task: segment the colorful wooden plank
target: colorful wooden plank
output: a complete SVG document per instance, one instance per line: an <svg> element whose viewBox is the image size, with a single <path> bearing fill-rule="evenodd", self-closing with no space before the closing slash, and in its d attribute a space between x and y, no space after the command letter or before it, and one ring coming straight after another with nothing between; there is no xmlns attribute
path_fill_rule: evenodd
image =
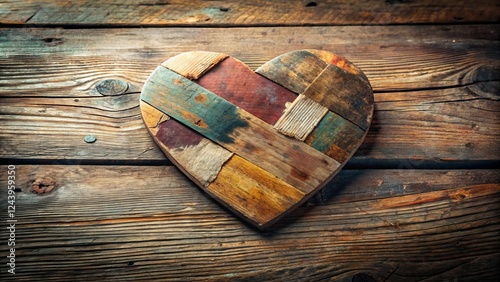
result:
<svg viewBox="0 0 500 282"><path fill-rule="evenodd" d="M200 135L167 116L167 115L146 103L141 101L140 105L144 121L147 126L150 133L156 136L156 140L161 149L166 152L172 157L172 161L182 165L182 169L197 183L203 187L208 186L217 176L223 165L233 154L227 150L207 139L200 136Z"/></svg>
<svg viewBox="0 0 500 282"><path fill-rule="evenodd" d="M228 57L202 76L196 81L199 85L220 96L235 105L245 110L269 124L274 125L281 116L287 102L292 102L297 98L297 94L256 73L243 63L231 57Z"/></svg>
<svg viewBox="0 0 500 282"><path fill-rule="evenodd" d="M288 138L274 131L271 126L195 83L164 67L158 67L150 77L142 92L141 99L151 105L218 144L250 161L304 192L310 192L322 185L330 178L332 172L340 167L340 163L300 141Z"/></svg>
<svg viewBox="0 0 500 282"><path fill-rule="evenodd" d="M269 79L298 94L302 94L305 90L329 64L308 51L302 50L281 55L259 67L255 72Z"/></svg>
<svg viewBox="0 0 500 282"><path fill-rule="evenodd" d="M303 93L306 96L323 105L344 118L354 123L363 129L367 130L371 121L371 117L373 109L373 97L371 88L368 82L356 75L351 74L336 66L328 65L308 87Z"/></svg>
<svg viewBox="0 0 500 282"><path fill-rule="evenodd" d="M307 138L305 142L314 148L328 155L341 163L347 160L350 155L355 151L360 144L358 140L363 140L367 132L363 130L354 124L346 120L340 116L332 112L328 112L315 129Z"/></svg>
<svg viewBox="0 0 500 282"><path fill-rule="evenodd" d="M262 229L271 225L304 199L305 193L283 181L267 171L244 159L235 154L224 166L216 180L211 183L207 188L210 193L219 199L224 203L230 203L232 208L250 219Z"/></svg>

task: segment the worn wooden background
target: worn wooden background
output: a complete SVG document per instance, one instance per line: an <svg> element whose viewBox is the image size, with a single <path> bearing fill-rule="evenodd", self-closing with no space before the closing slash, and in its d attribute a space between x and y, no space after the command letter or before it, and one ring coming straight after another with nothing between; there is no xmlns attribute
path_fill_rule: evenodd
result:
<svg viewBox="0 0 500 282"><path fill-rule="evenodd" d="M99 280L234 281L497 281L500 276L500 146L500 40L500 5L498 1L357 1L337 0L297 1L108 1L30 1L0 0L0 206L2 220L0 235L0 278L23 280L95 281ZM362 69L370 79L375 93L375 118L366 140L344 170L319 194L267 232L261 232L235 218L196 187L163 156L143 126L138 105L141 86L153 69L171 55L191 50L204 50L228 53L254 68L282 53L303 48L325 49L343 55ZM7 165L16 165L16 276L7 273ZM128 83L128 90L120 95L100 94L95 88L104 79L116 79ZM33 181L47 176L56 181L56 188L49 194L32 194ZM84 136L92 134L97 137L96 143L84 143Z"/></svg>

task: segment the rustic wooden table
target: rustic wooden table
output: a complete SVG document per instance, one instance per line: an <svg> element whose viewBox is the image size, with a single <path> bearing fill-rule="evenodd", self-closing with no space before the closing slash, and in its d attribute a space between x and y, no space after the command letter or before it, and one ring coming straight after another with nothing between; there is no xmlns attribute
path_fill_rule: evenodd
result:
<svg viewBox="0 0 500 282"><path fill-rule="evenodd" d="M0 142L1 278L24 280L93 281L119 279L130 281L158 279L172 281L318 281L498 281L500 274L500 175L499 170L500 54L499 28L500 10L499 1L360 1L334 0L300 1L161 1L153 0L89 1L0 1ZM254 68L282 53L305 48L324 49L343 55L361 68L371 81L375 94L374 122L364 143L342 172L310 201L286 217L268 232L259 231L238 219L198 189L167 160L149 136L140 117L139 94L143 83L158 64L177 53L193 50L223 51ZM8 175L15 171L15 202L8 198ZM15 249L15 275L9 274L11 250ZM15 206L14 218L8 219L10 206ZM115 88L102 81L114 78ZM51 190L48 177L56 183Z"/></svg>

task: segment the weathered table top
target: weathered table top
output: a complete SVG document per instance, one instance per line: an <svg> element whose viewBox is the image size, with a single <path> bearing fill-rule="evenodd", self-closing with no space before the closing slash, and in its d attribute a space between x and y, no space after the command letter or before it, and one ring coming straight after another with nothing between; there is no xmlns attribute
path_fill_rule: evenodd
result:
<svg viewBox="0 0 500 282"><path fill-rule="evenodd" d="M500 107L500 7L497 1L274 1L127 1L22 1L0 1L0 160L1 256L0 277L23 280L95 281L99 279L205 281L263 280L404 281L496 281L500 275L500 173L499 169ZM339 175L311 200L264 233L243 222L208 197L173 166L154 143L140 119L139 96L143 83L158 64L181 51L202 50L226 53L255 68L279 54L298 49L323 49L338 53L359 66L369 78L375 93L374 121L362 146ZM8 196L8 172L15 171L15 203ZM9 232L8 208L15 204L15 232ZM15 248L15 276L8 273L10 248ZM33 193L47 190L46 177L56 182L51 193ZM114 88L102 81L116 79ZM14 233L15 247L7 243Z"/></svg>

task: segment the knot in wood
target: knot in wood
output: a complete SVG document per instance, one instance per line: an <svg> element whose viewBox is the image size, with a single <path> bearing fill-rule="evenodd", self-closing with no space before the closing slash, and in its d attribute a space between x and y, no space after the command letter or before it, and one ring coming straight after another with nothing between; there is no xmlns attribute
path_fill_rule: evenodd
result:
<svg viewBox="0 0 500 282"><path fill-rule="evenodd" d="M128 83L124 81L116 79L106 79L108 80L103 80L97 83L96 88L97 91L101 94L107 96L120 95L124 93L128 90Z"/></svg>
<svg viewBox="0 0 500 282"><path fill-rule="evenodd" d="M38 178L33 182L32 187L32 192L38 194L47 194L54 190L56 183L52 178L48 177L44 177L42 178Z"/></svg>

